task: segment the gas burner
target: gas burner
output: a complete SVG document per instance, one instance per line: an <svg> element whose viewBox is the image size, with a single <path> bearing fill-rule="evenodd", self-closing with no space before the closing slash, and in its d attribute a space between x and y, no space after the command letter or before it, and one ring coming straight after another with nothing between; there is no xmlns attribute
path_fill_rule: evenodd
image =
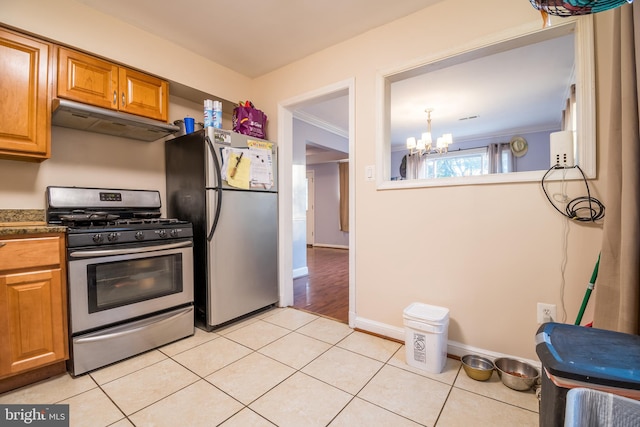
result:
<svg viewBox="0 0 640 427"><path fill-rule="evenodd" d="M63 225L73 226L105 225L118 219L121 215L105 212L86 211L80 210L75 210L70 213L58 215L60 220L61 220Z"/></svg>
<svg viewBox="0 0 640 427"><path fill-rule="evenodd" d="M148 190L126 190L68 187L47 187L47 221L51 224L59 224L67 227L69 247L118 244L124 243L135 244L147 244L153 241L192 238L192 226L189 222L171 218L161 218L161 204L159 192Z"/></svg>
<svg viewBox="0 0 640 427"><path fill-rule="evenodd" d="M129 218L119 219L114 222L114 225L128 225L151 224L174 224L182 222L177 219L169 218L171 219L163 218L137 218Z"/></svg>

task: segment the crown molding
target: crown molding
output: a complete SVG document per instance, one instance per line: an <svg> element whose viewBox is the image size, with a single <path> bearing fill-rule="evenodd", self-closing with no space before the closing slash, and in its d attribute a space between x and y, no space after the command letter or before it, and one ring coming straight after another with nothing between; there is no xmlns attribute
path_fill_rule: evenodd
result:
<svg viewBox="0 0 640 427"><path fill-rule="evenodd" d="M348 131L340 128L332 124L320 119L316 116L305 112L299 111L293 111L293 117L304 122L319 128L337 135L343 138L348 139Z"/></svg>

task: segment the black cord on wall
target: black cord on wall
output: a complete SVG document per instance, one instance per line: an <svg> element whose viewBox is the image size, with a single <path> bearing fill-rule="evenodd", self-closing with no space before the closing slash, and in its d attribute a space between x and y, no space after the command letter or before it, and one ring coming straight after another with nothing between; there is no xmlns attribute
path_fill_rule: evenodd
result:
<svg viewBox="0 0 640 427"><path fill-rule="evenodd" d="M546 197L553 207L561 214L569 219L581 222L594 222L603 218L605 213L605 206L597 199L590 196L590 191L586 177L583 171L578 165L572 166L564 166L554 165L545 173L541 181L541 186ZM577 168L582 176L587 192L587 196L581 196L573 199L567 202L565 207L565 211L560 210L556 204L550 197L545 188L545 180L550 172L557 170L563 170Z"/></svg>

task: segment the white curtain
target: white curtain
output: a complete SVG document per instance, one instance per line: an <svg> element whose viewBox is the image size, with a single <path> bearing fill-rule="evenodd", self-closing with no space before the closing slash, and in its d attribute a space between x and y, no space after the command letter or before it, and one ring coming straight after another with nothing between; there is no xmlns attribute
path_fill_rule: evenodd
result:
<svg viewBox="0 0 640 427"><path fill-rule="evenodd" d="M509 143L494 143L488 145L487 149L488 161L488 173L505 173L514 171L514 157L511 151Z"/></svg>
<svg viewBox="0 0 640 427"><path fill-rule="evenodd" d="M422 155L418 153L408 154L406 157L406 179L423 179L427 177L427 155Z"/></svg>

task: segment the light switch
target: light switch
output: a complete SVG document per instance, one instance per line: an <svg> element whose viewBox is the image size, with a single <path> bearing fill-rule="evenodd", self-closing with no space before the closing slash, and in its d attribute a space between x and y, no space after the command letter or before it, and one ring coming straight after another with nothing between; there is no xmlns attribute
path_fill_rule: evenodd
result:
<svg viewBox="0 0 640 427"><path fill-rule="evenodd" d="M366 166L365 167L365 179L368 181L374 181L375 179L375 165L368 165Z"/></svg>

